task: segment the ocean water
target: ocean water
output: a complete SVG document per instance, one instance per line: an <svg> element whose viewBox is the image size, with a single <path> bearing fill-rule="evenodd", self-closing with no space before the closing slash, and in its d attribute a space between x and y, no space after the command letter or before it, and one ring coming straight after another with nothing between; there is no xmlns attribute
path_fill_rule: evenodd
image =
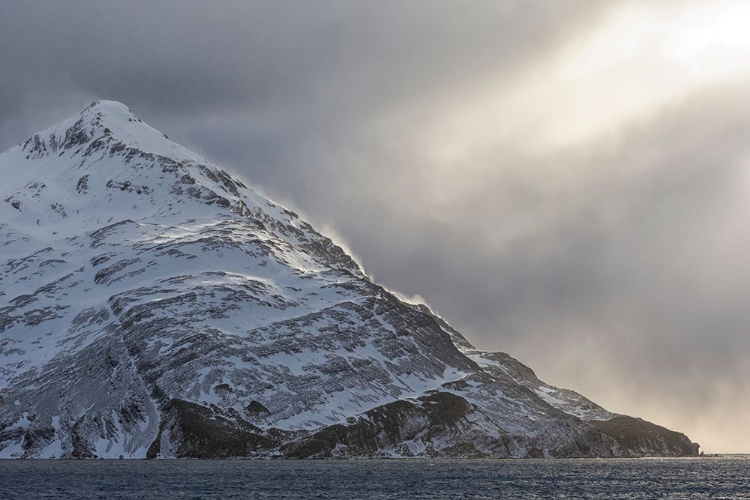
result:
<svg viewBox="0 0 750 500"><path fill-rule="evenodd" d="M684 459L500 460L390 460L310 461L192 460L138 461L56 461L50 460L0 461L0 499L108 499L298 499L485 499L508 498L532 499L577 498L625 499L680 498L750 498L750 459L739 457Z"/></svg>

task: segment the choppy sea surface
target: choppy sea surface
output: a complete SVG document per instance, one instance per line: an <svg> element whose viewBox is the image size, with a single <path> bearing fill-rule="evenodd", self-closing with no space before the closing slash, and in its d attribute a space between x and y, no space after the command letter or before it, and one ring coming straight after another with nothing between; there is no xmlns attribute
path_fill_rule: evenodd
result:
<svg viewBox="0 0 750 500"><path fill-rule="evenodd" d="M190 460L168 461L66 461L42 460L0 461L0 500L28 499L196 499L206 500L223 499L398 499L403 498L426 499L567 498L638 499L667 498L750 498L750 457L724 456L715 458L663 459L517 460L390 460L312 461Z"/></svg>

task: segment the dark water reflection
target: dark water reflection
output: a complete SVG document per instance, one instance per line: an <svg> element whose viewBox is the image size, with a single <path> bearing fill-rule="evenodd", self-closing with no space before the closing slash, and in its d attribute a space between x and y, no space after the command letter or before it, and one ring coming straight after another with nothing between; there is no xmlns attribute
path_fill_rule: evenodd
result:
<svg viewBox="0 0 750 500"><path fill-rule="evenodd" d="M466 461L456 460L290 461L0 461L0 499L193 499L198 500L258 498L310 499L315 498L348 499L398 499L591 498L625 498L629 499L672 498L750 498L750 460L742 457L691 459Z"/></svg>

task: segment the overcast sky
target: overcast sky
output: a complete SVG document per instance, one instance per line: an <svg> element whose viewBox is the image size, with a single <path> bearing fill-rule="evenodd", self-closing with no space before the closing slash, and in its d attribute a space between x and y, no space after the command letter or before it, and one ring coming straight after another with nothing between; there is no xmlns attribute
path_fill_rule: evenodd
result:
<svg viewBox="0 0 750 500"><path fill-rule="evenodd" d="M0 2L0 151L102 98L122 101L144 120L298 212L349 249L377 281L408 296L420 296L481 349L506 351L532 367L545 381L579 391L610 410L632 414L684 432L709 452L750 452L750 78L750 3L743 1L587 1L583 0L393 1L70 1Z"/></svg>

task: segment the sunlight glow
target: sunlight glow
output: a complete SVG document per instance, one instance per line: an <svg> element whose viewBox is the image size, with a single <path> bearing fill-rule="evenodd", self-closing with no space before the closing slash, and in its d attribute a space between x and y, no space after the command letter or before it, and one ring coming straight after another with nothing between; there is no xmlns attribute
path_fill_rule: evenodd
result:
<svg viewBox="0 0 750 500"><path fill-rule="evenodd" d="M747 28L747 21L750 17L750 3L742 1L724 2L681 2L666 8L664 3L654 3L649 6L636 6L626 7L612 13L607 21L591 36L575 45L569 55L570 61L565 70L569 78L584 78L603 71L611 70L623 64L632 63L648 64L655 63L671 70L683 69L707 79L719 79L750 70L750 32Z"/></svg>
<svg viewBox="0 0 750 500"><path fill-rule="evenodd" d="M661 53L663 57L676 62L703 77L712 79L723 78L750 70L750 31L746 28L750 15L750 2L739 1L718 7L716 4L706 2L695 4L679 13L674 23L670 25L664 34L661 46Z"/></svg>
<svg viewBox="0 0 750 500"><path fill-rule="evenodd" d="M745 26L750 14L750 3L742 1L694 2L654 3L647 5L626 5L614 11L594 32L575 41L562 55L559 77L561 85L578 88L569 94L583 118L556 137L558 145L567 145L578 142L618 125L650 116L665 106L680 102L702 86L739 79L750 75L750 33Z"/></svg>
<svg viewBox="0 0 750 500"><path fill-rule="evenodd" d="M440 118L425 128L426 150L431 152L436 170L442 165L447 176L454 171L457 164L470 165L467 156L508 143L533 155L544 155L572 147L584 146L590 140L616 137L626 127L652 118L668 107L682 105L694 93L707 86L739 81L750 76L750 30L745 26L750 18L750 2L727 0L714 2L666 2L614 4L611 12L590 31L581 33L567 45L549 52L513 81L507 81L507 74L501 70L497 79L483 78L478 82L468 84L446 98Z"/></svg>

